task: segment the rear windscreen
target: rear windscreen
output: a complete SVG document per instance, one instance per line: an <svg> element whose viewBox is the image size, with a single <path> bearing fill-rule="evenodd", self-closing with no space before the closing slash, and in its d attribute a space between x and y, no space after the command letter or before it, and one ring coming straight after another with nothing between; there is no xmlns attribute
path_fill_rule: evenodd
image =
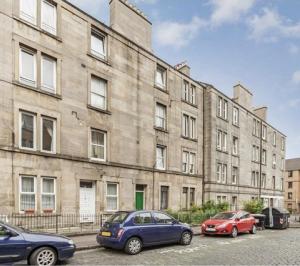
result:
<svg viewBox="0 0 300 266"><path fill-rule="evenodd" d="M112 223L120 223L124 222L127 217L130 214L127 212L120 212L116 213L109 217L109 220L108 218L107 222Z"/></svg>

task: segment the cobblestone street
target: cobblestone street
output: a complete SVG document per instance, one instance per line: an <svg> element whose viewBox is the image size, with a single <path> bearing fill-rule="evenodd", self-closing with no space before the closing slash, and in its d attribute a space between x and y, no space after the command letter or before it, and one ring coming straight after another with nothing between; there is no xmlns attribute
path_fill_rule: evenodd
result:
<svg viewBox="0 0 300 266"><path fill-rule="evenodd" d="M135 256L129 256L120 251L108 250L101 248L93 250L76 252L74 258L68 261L67 264L82 265L112 265L122 265L129 264L133 265L140 264L160 264L193 265L197 264L212 265L228 264L251 265L264 265L277 264L285 265L287 264L300 265L300 229L289 229L287 230L271 230L259 231L256 235L244 234L239 236L235 239L228 237L211 237L195 236L191 245L187 247L176 245L171 245L147 249Z"/></svg>

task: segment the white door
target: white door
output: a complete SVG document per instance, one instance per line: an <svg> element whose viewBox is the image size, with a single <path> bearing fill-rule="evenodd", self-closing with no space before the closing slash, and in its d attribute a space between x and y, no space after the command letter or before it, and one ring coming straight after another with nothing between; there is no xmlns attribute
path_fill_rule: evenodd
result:
<svg viewBox="0 0 300 266"><path fill-rule="evenodd" d="M95 183L93 182L84 181L80 181L80 222L83 223L87 223L94 222L95 220Z"/></svg>

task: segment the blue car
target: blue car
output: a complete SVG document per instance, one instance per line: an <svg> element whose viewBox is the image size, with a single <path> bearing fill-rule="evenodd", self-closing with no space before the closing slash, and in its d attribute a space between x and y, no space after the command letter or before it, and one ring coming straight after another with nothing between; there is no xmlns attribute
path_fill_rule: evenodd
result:
<svg viewBox="0 0 300 266"><path fill-rule="evenodd" d="M97 241L102 247L123 250L127 253L133 255L137 254L141 251L143 247L171 243L179 243L183 245L189 245L191 242L193 234L189 226L179 222L175 219L167 214L159 211L136 211L128 212L122 211L116 213L109 218L105 223L97 236Z"/></svg>
<svg viewBox="0 0 300 266"><path fill-rule="evenodd" d="M58 260L64 260L72 257L75 251L75 246L72 240L65 237L52 234L47 234L35 233L18 227L12 226L4 222L0 222L0 263L5 263L14 262L22 260L27 260L28 264L35 265L55 265Z"/></svg>

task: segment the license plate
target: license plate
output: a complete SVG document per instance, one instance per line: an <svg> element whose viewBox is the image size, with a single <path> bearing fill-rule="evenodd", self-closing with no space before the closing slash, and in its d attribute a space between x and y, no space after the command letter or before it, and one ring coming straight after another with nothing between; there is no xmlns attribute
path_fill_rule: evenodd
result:
<svg viewBox="0 0 300 266"><path fill-rule="evenodd" d="M101 232L101 235L104 236L110 237L111 236L111 232Z"/></svg>
<svg viewBox="0 0 300 266"><path fill-rule="evenodd" d="M214 228L206 228L206 231L211 232L215 232L217 230Z"/></svg>

